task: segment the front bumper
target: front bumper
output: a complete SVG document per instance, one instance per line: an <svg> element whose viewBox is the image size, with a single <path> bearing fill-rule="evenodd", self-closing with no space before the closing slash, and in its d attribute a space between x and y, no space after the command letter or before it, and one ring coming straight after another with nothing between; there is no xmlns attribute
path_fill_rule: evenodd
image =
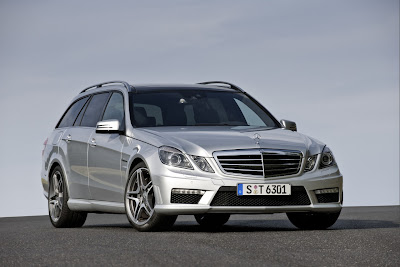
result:
<svg viewBox="0 0 400 267"><path fill-rule="evenodd" d="M343 206L339 203L325 203L323 204L312 204L308 206L281 206L277 207L271 206L266 207L244 206L232 206L214 207L209 205L193 204L176 204L160 205L156 205L155 209L157 213L168 215L188 215L210 213L218 213L241 214L270 214L275 213L298 212L326 212L328 213L339 212Z"/></svg>
<svg viewBox="0 0 400 267"><path fill-rule="evenodd" d="M339 212L342 207L342 196L343 178L338 168L335 166L328 168L307 173L303 173L299 176L291 177L284 177L263 179L259 179L229 176L218 172L201 176L193 175L192 171L169 169L161 173L153 172L152 176L154 184L154 188L156 196L156 204L155 208L156 212L160 214L173 215L215 213L246 214L253 213L267 213L304 212ZM248 206L239 205L241 206L228 205L220 206L213 204L213 200L220 188L225 187L235 188L238 183L255 183L259 184L278 183L286 183L294 187L304 188L309 200L309 205L283 205L275 206L271 205L265 206L256 205ZM187 204L171 203L171 193L172 189L178 189L201 190L204 192L197 204ZM316 189L339 188L337 201L330 203L320 203L315 192ZM246 196L241 196L241 198L246 198Z"/></svg>

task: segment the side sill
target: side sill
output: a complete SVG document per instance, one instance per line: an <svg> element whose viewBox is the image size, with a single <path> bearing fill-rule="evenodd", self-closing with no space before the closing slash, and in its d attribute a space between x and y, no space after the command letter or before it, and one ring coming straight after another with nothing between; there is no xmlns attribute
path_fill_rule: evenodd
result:
<svg viewBox="0 0 400 267"><path fill-rule="evenodd" d="M115 202L101 201L92 200L80 199L69 199L68 202L68 206L70 210L77 211L94 212L115 213L125 213L125 210L124 203Z"/></svg>

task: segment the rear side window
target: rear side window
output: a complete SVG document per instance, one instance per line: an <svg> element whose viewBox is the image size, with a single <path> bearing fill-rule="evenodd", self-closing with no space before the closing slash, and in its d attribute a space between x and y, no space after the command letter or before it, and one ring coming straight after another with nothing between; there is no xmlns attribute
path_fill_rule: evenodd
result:
<svg viewBox="0 0 400 267"><path fill-rule="evenodd" d="M123 98L122 94L118 93L113 93L110 99L104 112L104 114L102 120L112 120L110 119L118 120L120 124L120 129L124 129L124 109Z"/></svg>
<svg viewBox="0 0 400 267"><path fill-rule="evenodd" d="M91 100L87 101L79 113L78 117L77 118L74 123L74 126L79 126L81 122L82 118L87 106L88 106L88 104L90 101Z"/></svg>
<svg viewBox="0 0 400 267"><path fill-rule="evenodd" d="M88 96L77 101L70 106L67 112L66 112L61 120L56 128L69 127L73 125L75 120L82 108L84 106L88 99Z"/></svg>
<svg viewBox="0 0 400 267"><path fill-rule="evenodd" d="M88 105L84 114L80 125L83 126L91 127L95 127L97 123L101 117L107 100L108 100L109 94L110 93L104 93L100 94L97 94L93 96L89 104Z"/></svg>

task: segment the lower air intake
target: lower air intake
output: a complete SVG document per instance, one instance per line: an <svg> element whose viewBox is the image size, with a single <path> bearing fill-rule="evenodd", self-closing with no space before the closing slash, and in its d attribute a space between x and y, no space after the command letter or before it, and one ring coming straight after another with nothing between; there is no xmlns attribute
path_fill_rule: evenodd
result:
<svg viewBox="0 0 400 267"><path fill-rule="evenodd" d="M291 195L277 196L237 196L236 187L221 187L215 196L211 203L211 206L289 206L306 205L310 205L311 203L306 191L303 186L293 186L291 189Z"/></svg>
<svg viewBox="0 0 400 267"><path fill-rule="evenodd" d="M171 203L188 204L198 204L202 196L203 195L195 194L176 194L172 193L171 196Z"/></svg>
<svg viewBox="0 0 400 267"><path fill-rule="evenodd" d="M319 204L320 203L335 203L339 202L339 193L327 193L323 194L316 194L316 196Z"/></svg>

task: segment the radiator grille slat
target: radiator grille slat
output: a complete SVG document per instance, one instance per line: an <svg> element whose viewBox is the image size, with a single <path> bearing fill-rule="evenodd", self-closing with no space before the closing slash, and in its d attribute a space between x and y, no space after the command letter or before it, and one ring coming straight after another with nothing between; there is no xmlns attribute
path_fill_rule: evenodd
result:
<svg viewBox="0 0 400 267"><path fill-rule="evenodd" d="M228 166L262 166L262 160L257 161L259 162L250 162L252 163L244 162L240 162L238 161L234 163L228 163L220 162L221 165Z"/></svg>
<svg viewBox="0 0 400 267"><path fill-rule="evenodd" d="M241 160L258 159L260 158L260 155L256 155L252 154L254 155L235 155L223 156L219 156L219 158L223 160L223 159L234 160L234 159Z"/></svg>
<svg viewBox="0 0 400 267"><path fill-rule="evenodd" d="M245 166L237 166L237 168L223 168L227 171L241 171L245 172L254 171L258 171L262 173L262 171L263 173L262 168L254 169L255 168L251 169L253 168L245 169L241 169L238 167L247 167Z"/></svg>

